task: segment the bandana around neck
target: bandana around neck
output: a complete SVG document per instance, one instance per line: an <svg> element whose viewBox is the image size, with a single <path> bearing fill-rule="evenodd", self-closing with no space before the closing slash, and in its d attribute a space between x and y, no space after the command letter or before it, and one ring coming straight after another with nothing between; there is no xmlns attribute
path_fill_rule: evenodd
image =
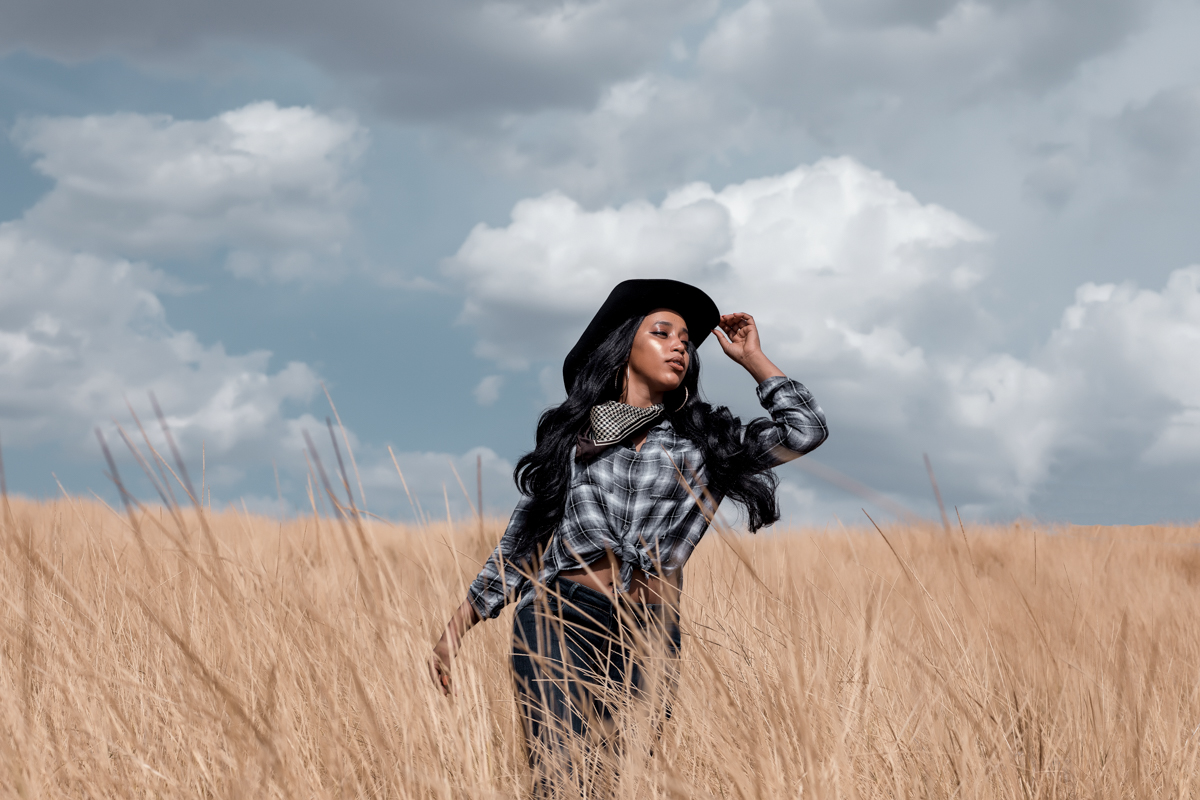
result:
<svg viewBox="0 0 1200 800"><path fill-rule="evenodd" d="M633 432L659 417L663 412L663 404L659 403L649 407L638 407L615 401L610 401L594 406L590 412L591 433L594 444L599 447L605 447L622 441Z"/></svg>

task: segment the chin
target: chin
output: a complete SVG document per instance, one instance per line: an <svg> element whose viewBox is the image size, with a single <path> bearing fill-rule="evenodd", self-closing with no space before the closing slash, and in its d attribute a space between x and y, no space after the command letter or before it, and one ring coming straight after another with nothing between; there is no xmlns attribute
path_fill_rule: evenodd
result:
<svg viewBox="0 0 1200 800"><path fill-rule="evenodd" d="M666 393L677 390L683 385L684 381L682 376L666 380L661 383L659 391L665 394Z"/></svg>

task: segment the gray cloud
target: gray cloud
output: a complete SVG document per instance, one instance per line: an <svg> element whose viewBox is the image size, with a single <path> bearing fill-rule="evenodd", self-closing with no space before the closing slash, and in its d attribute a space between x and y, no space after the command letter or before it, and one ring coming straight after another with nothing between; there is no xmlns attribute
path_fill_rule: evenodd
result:
<svg viewBox="0 0 1200 800"><path fill-rule="evenodd" d="M1054 208L1061 208L1068 203L1076 191L1080 182L1082 167L1079 156L1069 144L1046 143L1037 148L1034 165L1024 178L1023 189L1026 195L1034 198Z"/></svg>
<svg viewBox="0 0 1200 800"><path fill-rule="evenodd" d="M1135 67L1120 64L1122 49L1154 22L1151 5L1136 0L975 2L863 0L841 3L812 0L750 0L723 12L701 35L693 54L671 69L657 68L608 84L590 108L507 114L497 123L459 129L457 140L487 167L596 203L658 192L675 183L701 176L740 180L748 170L770 171L827 154L850 154L916 181L916 191L938 180L940 190L979 197L981 189L1019 201L1024 196L1051 210L1061 209L1087 185L1088 128L1114 104L1104 99L1137 96L1126 79L1099 88L1081 83L1085 68L1103 59L1111 76L1124 76ZM1045 154L1046 143L1065 152Z"/></svg>
<svg viewBox="0 0 1200 800"><path fill-rule="evenodd" d="M519 177L536 185L567 191L584 202L607 202L619 197L653 193L680 179L702 174L747 154L795 149L798 137L796 130L773 113L761 111L745 99L704 82L657 73L649 73L607 87L593 108L580 111L554 111L506 117L502 125L476 126L455 131L454 145L471 153L491 170Z"/></svg>
<svg viewBox="0 0 1200 800"><path fill-rule="evenodd" d="M20 49L72 61L112 54L153 62L180 62L213 43L243 43L253 47L275 46L306 57L332 71L360 81L388 110L403 117L526 111L547 107L589 105L608 82L630 76L661 56L676 28L712 13L714 0L665 0L649 3L632 0L598 0L567 4L538 0L514 2L385 2L381 0L350 0L343 2L261 0L251 3L222 0L202 4L123 0L101 4L69 0L14 0L6 4L0 39L0 51Z"/></svg>
<svg viewBox="0 0 1200 800"><path fill-rule="evenodd" d="M818 4L822 14L840 27L863 28L905 25L928 29L946 17L957 4L957 0L821 0Z"/></svg>
<svg viewBox="0 0 1200 800"><path fill-rule="evenodd" d="M1136 153L1137 166L1143 169L1152 180L1167 180L1177 176L1200 146L1200 84L1161 90L1146 102L1132 105L1124 110L1112 123L1120 138Z"/></svg>
<svg viewBox="0 0 1200 800"><path fill-rule="evenodd" d="M897 12L901 3L850 3L852 24L843 24L844 13L831 14L816 0L752 0L719 20L700 48L698 58L702 68L734 80L750 95L787 106L810 117L820 108L832 109L841 103L860 110L873 106L882 113L908 106L926 107L930 99L957 105L985 101L997 90L1012 89L1040 92L1069 78L1082 63L1112 49L1135 31L1144 17L1146 5L1138 0L967 2L905 5L918 13L915 18Z"/></svg>
<svg viewBox="0 0 1200 800"><path fill-rule="evenodd" d="M751 0L722 10L714 0L672 0L662 3L602 0L564 6L550 1L386 4L360 0L335 5L258 0L249 4L162 7L132 0L97 7L66 0L16 0L8 12L0 44L73 60L109 53L194 70L209 46L229 43L275 47L309 60L337 77L352 99L404 120L436 118L454 157L468 150L484 168L518 177L523 184L566 190L588 202L652 193L681 180L717 174L740 162L771 170L825 154L848 153L890 167L922 144L948 135L937 127L971 109L1001 110L1006 129L1031 121L1027 105L1070 80L1083 65L1112 52L1142 27L1152 6L1138 0L991 0L982 3L963 0ZM1057 163L1027 165L1026 195L1060 208L1071 194L1069 168ZM960 139L996 119L956 120Z"/></svg>

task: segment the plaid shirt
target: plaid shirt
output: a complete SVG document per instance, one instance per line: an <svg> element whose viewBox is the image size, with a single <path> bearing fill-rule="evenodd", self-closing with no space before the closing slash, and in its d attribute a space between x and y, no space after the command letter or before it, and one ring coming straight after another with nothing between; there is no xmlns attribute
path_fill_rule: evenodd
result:
<svg viewBox="0 0 1200 800"><path fill-rule="evenodd" d="M548 585L563 571L593 563L611 552L620 560L620 580L615 592L627 592L635 566L651 575L672 575L682 568L707 529L715 509L704 499L705 472L701 453L694 443L677 435L666 419L651 427L640 451L615 445L587 464L572 461L572 477L562 521L545 550L535 585L511 559L517 534L524 522L530 499L524 496L515 509L501 541L469 588L468 598L482 618L496 617L509 600L519 597L518 609L533 601L536 585ZM757 451L768 465L776 466L817 448L828 436L824 414L803 384L785 377L771 377L757 386L760 403L770 413L773 424L747 445ZM712 503L719 504L722 498L712 494Z"/></svg>

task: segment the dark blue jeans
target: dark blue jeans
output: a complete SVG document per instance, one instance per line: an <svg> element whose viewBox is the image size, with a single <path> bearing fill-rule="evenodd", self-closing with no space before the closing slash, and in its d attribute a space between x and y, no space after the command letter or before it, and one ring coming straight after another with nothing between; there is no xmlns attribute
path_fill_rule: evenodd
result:
<svg viewBox="0 0 1200 800"><path fill-rule="evenodd" d="M559 579L533 602L515 614L512 661L518 703L523 718L529 757L538 796L580 796L586 783L591 785L587 794L597 797L596 770L605 757L621 750L620 718L635 703L656 739L670 713L671 699L677 680L681 635L676 608L664 605L612 602L603 594L573 581Z"/></svg>

